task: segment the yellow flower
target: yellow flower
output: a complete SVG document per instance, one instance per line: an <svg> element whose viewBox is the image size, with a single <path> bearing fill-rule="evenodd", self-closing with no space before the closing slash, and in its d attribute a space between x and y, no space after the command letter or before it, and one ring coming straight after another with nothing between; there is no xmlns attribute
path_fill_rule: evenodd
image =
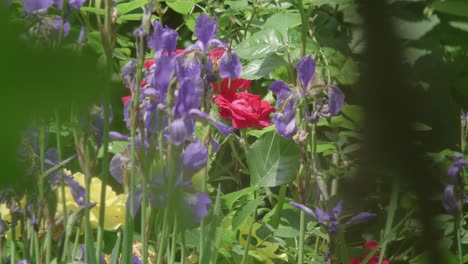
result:
<svg viewBox="0 0 468 264"><path fill-rule="evenodd" d="M6 222L11 223L11 215L10 210L6 205L6 203L2 203L1 205L0 203L0 215L2 220ZM15 234L18 239L21 233L21 220L18 220L18 222L15 228ZM21 208L25 208L26 200L26 196L23 196L23 197L21 200L19 205ZM6 236L7 238L11 237L11 228L6 234Z"/></svg>
<svg viewBox="0 0 468 264"><path fill-rule="evenodd" d="M125 218L127 195L123 194L117 195L110 186L106 186L105 206L104 230L116 230L123 225ZM101 205L100 201L102 182L99 178L93 177L90 184L90 202L95 204L90 210L90 220L92 228L97 228L99 224L100 211ZM75 211L80 207L75 201L68 185L65 188L65 202L67 211ZM56 213L56 218L63 216L63 200L60 188L58 188L57 193L58 203ZM82 173L78 172L73 175L73 179L79 183L84 189L85 183L85 177Z"/></svg>

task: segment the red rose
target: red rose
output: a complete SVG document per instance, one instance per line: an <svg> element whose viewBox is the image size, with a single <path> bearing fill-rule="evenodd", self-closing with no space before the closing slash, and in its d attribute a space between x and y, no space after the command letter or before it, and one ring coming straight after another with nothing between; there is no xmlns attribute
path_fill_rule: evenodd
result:
<svg viewBox="0 0 468 264"><path fill-rule="evenodd" d="M240 89L249 90L251 81L249 80L239 78L237 79L231 80L229 85L229 79L223 79L220 84L220 90L218 87L218 83L214 82L212 84L214 88L214 92L217 94L225 94L223 95L229 94L233 95L236 91Z"/></svg>
<svg viewBox="0 0 468 264"><path fill-rule="evenodd" d="M243 92L240 92L228 95L220 94L213 100L219 107L219 115L226 120L232 120L232 127L239 129L253 127L260 129L271 125L271 121L269 115L275 111L275 108L266 101L261 101L261 96Z"/></svg>
<svg viewBox="0 0 468 264"><path fill-rule="evenodd" d="M371 250L375 248L377 246L378 242L375 240L371 240L364 243L363 248ZM349 264L361 264L367 255L362 255L364 256L357 257L349 260ZM375 254L377 255L373 255L367 262L367 264L378 264L379 258L379 254ZM382 262L384 264L389 264L389 262L388 260L384 258Z"/></svg>

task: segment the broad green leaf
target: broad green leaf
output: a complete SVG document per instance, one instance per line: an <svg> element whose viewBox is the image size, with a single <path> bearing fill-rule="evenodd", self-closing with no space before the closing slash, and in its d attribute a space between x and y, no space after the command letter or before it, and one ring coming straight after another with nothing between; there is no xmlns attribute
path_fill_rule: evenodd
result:
<svg viewBox="0 0 468 264"><path fill-rule="evenodd" d="M288 226L289 227L284 226L280 226L279 228L274 230L274 236L285 238L292 238L296 237L300 235L300 233L298 230Z"/></svg>
<svg viewBox="0 0 468 264"><path fill-rule="evenodd" d="M232 1L224 1L225 4L229 5L232 10L235 11L241 11L247 8L248 8L248 1L246 0L234 0Z"/></svg>
<svg viewBox="0 0 468 264"><path fill-rule="evenodd" d="M239 191L230 193L222 196L222 198L221 198L225 203L228 208L228 209L232 209L235 202L244 196L250 194L259 188L257 186L253 186L251 187L245 188Z"/></svg>
<svg viewBox="0 0 468 264"><path fill-rule="evenodd" d="M364 115L364 111L362 107L357 105L344 105L341 111L344 115L350 119L355 123L359 125L361 125L363 121Z"/></svg>
<svg viewBox="0 0 468 264"><path fill-rule="evenodd" d="M332 144L317 144L316 149L316 153L321 153L327 150L332 150L336 149L336 146Z"/></svg>
<svg viewBox="0 0 468 264"><path fill-rule="evenodd" d="M259 205L263 203L263 202L260 198L256 198L258 199L248 201L247 203L237 210L232 220L232 228L233 230L237 230L244 224L247 219L256 209Z"/></svg>
<svg viewBox="0 0 468 264"><path fill-rule="evenodd" d="M465 31L467 31L468 33L468 22L458 21L453 21L449 22L449 24L450 25L455 28Z"/></svg>
<svg viewBox="0 0 468 264"><path fill-rule="evenodd" d="M93 31L95 32L90 32L87 36L88 44L96 53L101 54L104 52L104 49L102 45L101 39L101 35L99 31Z"/></svg>
<svg viewBox="0 0 468 264"><path fill-rule="evenodd" d="M359 77L358 67L356 63L351 59L347 57L346 61L341 68L338 75L336 77L339 83L347 85L350 85L355 83Z"/></svg>
<svg viewBox="0 0 468 264"><path fill-rule="evenodd" d="M362 134L359 133L354 131L343 131L338 134L341 135L342 135L346 137L354 138L360 140L363 138Z"/></svg>
<svg viewBox="0 0 468 264"><path fill-rule="evenodd" d="M445 1L443 2L437 2L432 5L433 8L438 11L444 13L452 15L465 17L468 18L468 2L464 1Z"/></svg>
<svg viewBox="0 0 468 264"><path fill-rule="evenodd" d="M269 28L257 32L236 46L235 51L238 56L243 59L253 60L256 59L264 58L266 55L280 51L284 48L283 41L283 37L281 33L275 29Z"/></svg>
<svg viewBox="0 0 468 264"><path fill-rule="evenodd" d="M288 64L283 58L273 53L267 55L264 59L255 60L251 62L245 67L243 69L242 73L240 77L245 79L254 80L259 79L270 73L270 72L278 67L284 66Z"/></svg>
<svg viewBox="0 0 468 264"><path fill-rule="evenodd" d="M409 21L398 18L393 18L394 25L398 33L401 38L411 40L415 40L419 39L434 28L434 27L440 23L439 18L435 15L433 15L427 19L415 22L413 21Z"/></svg>
<svg viewBox="0 0 468 264"><path fill-rule="evenodd" d="M346 154L354 152L358 150L362 147L362 144L358 143L354 143L354 144L349 145L344 148L342 152L342 154Z"/></svg>
<svg viewBox="0 0 468 264"><path fill-rule="evenodd" d="M300 159L298 146L291 140L286 139L273 131L265 134L254 143L249 149L247 153L247 162L249 169L251 182L251 186L256 185L266 187L272 187L287 183L294 179L298 169Z"/></svg>
<svg viewBox="0 0 468 264"><path fill-rule="evenodd" d="M145 0L136 0L132 1L119 4L116 7L120 15L124 15L136 9L143 7L149 1Z"/></svg>
<svg viewBox="0 0 468 264"><path fill-rule="evenodd" d="M177 1L172 0L170 1L166 1L166 4L172 9L176 12L184 15L189 14L193 9L195 5L195 3L200 2L196 0L175 0Z"/></svg>
<svg viewBox="0 0 468 264"><path fill-rule="evenodd" d="M301 25L301 19L300 14L296 13L277 13L268 18L263 26L264 29L270 28L279 30L279 31L283 32L283 31L287 32L290 29L298 26Z"/></svg>

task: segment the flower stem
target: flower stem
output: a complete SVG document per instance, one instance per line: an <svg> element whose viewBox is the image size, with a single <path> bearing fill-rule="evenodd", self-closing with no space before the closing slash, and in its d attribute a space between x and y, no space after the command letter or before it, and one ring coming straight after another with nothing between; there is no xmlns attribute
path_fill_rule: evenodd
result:
<svg viewBox="0 0 468 264"><path fill-rule="evenodd" d="M244 251L244 253L242 259L241 264L246 264L248 258L251 241L253 226L255 222L257 215L257 209L255 208L252 222L249 228L248 237L247 235L246 245Z"/></svg>
<svg viewBox="0 0 468 264"><path fill-rule="evenodd" d="M392 227L395 216L396 211L398 206L399 190L400 185L399 184L399 178L397 177L393 177L393 181L392 186L390 197L390 202L387 214L386 225L385 224L384 237L387 239L392 229ZM387 240L384 240L382 246L381 253L380 251L379 262L377 263L381 264L385 255L385 253L387 245Z"/></svg>
<svg viewBox="0 0 468 264"><path fill-rule="evenodd" d="M305 229L305 213L302 209L300 212L300 228L299 243L298 262L296 263L300 264L304 263L304 247Z"/></svg>
<svg viewBox="0 0 468 264"><path fill-rule="evenodd" d="M276 205L275 208L274 214L272 218L271 225L274 229L277 229L279 225L281 218L281 213L285 200L287 188L287 184L284 184L280 186L280 187L278 200Z"/></svg>

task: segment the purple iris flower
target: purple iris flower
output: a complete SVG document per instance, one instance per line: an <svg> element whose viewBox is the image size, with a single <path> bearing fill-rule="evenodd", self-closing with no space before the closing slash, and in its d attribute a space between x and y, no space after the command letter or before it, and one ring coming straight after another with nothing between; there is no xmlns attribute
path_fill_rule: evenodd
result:
<svg viewBox="0 0 468 264"><path fill-rule="evenodd" d="M54 1L52 0L22 0L23 6L24 6L24 10L29 14L39 10L47 9L54 4Z"/></svg>
<svg viewBox="0 0 468 264"><path fill-rule="evenodd" d="M200 42L205 46L207 46L210 40L211 40L216 36L217 32L217 18L218 17L214 16L214 20L211 20L207 15L202 13L197 19L194 31L194 33Z"/></svg>
<svg viewBox="0 0 468 264"><path fill-rule="evenodd" d="M291 138L293 133L297 130L296 119L296 109L294 105L297 99L297 98L293 92L285 82L279 81L275 81L268 89L276 94L277 98L276 102L278 111L272 115L272 122L275 124L276 130L279 134L287 138Z"/></svg>
<svg viewBox="0 0 468 264"><path fill-rule="evenodd" d="M63 20L61 16L54 16L53 21L53 27L57 33L58 34L62 28L62 30L63 36L67 36L69 33L70 29L70 25L68 21L63 22ZM63 28L61 27L63 26Z"/></svg>
<svg viewBox="0 0 468 264"><path fill-rule="evenodd" d="M86 0L70 0L69 3L70 8L75 9L80 9L82 7Z"/></svg>
<svg viewBox="0 0 468 264"><path fill-rule="evenodd" d="M188 175L191 176L197 172L201 170L206 166L208 159L208 151L205 145L202 142L198 141L197 142L191 143L183 150L182 155L182 162L184 170L184 175Z"/></svg>
<svg viewBox="0 0 468 264"><path fill-rule="evenodd" d="M56 5L59 10L62 10L63 6L63 0L53 0L55 5Z"/></svg>
<svg viewBox="0 0 468 264"><path fill-rule="evenodd" d="M452 184L457 184L461 183L461 174L465 166L468 166L468 161L467 161L463 159L463 155L459 153L457 153L452 156L453 160L453 162L449 168L447 172L448 179L451 185Z"/></svg>
<svg viewBox="0 0 468 264"><path fill-rule="evenodd" d="M340 89L338 87L334 86L329 86L328 89L329 109L329 114L333 116L338 114L341 110L344 103L344 96Z"/></svg>
<svg viewBox="0 0 468 264"><path fill-rule="evenodd" d="M230 50L224 52L219 62L219 71L221 78L225 78L236 79L239 77L242 70L242 66L241 65L240 60L236 54Z"/></svg>
<svg viewBox="0 0 468 264"><path fill-rule="evenodd" d="M209 80L214 81L218 78L213 74L213 66L210 60L206 57L211 47L220 47L227 48L227 44L215 38L217 31L217 18L215 15L212 21L209 16L202 14L197 18L194 32L199 41L185 49L184 53L177 56L178 79L188 78L192 78L201 74L203 66L202 61L207 61L205 70L206 76ZM242 68L240 60L236 54L229 48L223 55L219 61L218 69L221 77L234 79L238 78L241 72Z"/></svg>
<svg viewBox="0 0 468 264"><path fill-rule="evenodd" d="M210 205L211 205L211 200L207 194L199 191L191 192L185 192L183 198L184 205L186 206L186 211L190 217L191 220L190 223L195 225L199 224L202 219L208 214Z"/></svg>
<svg viewBox="0 0 468 264"><path fill-rule="evenodd" d="M149 40L149 45L156 53L154 58L159 59L159 57L165 50L170 57L172 53L175 49L177 43L178 33L174 30L166 26L164 28L156 19L153 24L154 31Z"/></svg>
<svg viewBox="0 0 468 264"><path fill-rule="evenodd" d="M314 75L315 71L315 62L310 55L309 56L303 57L298 63L296 67L296 68L300 82L302 89L302 95L304 96L306 93L307 88Z"/></svg>
<svg viewBox="0 0 468 264"><path fill-rule="evenodd" d="M297 90L293 90L285 83L281 81L276 81L268 88L277 96L276 103L278 111L272 115L272 122L275 124L276 130L279 134L287 138L292 138L292 134L297 130L296 117L297 110L295 105L297 101L306 97L310 88L310 85L315 73L315 62L310 55L301 59L296 66L299 82L299 86ZM344 103L344 95L338 87L334 86L329 86L327 91L328 93L328 100L324 99L319 99L316 106L316 111L312 113L308 120L313 122L317 121L319 117L329 118L339 113Z"/></svg>
<svg viewBox="0 0 468 264"><path fill-rule="evenodd" d="M181 85L177 92L177 99L173 109L173 113L174 120L171 124L170 131L170 137L173 144L180 145L193 134L194 130L195 120L201 120L212 124L224 135L232 133L233 129L212 117L208 114L199 110L201 106L204 86L202 81L199 77L194 79L184 79Z"/></svg>
<svg viewBox="0 0 468 264"><path fill-rule="evenodd" d="M4 234L6 229L5 226L5 225L2 219L0 217L0 236L4 236L2 235Z"/></svg>
<svg viewBox="0 0 468 264"><path fill-rule="evenodd" d="M200 54L195 50L191 50L188 48L181 54L177 55L176 59L177 71L177 75L178 79L182 81L188 78L195 78L199 77L202 71L203 66L201 60Z"/></svg>
<svg viewBox="0 0 468 264"><path fill-rule="evenodd" d="M458 209L458 205L457 201L455 197L455 190L454 192L455 186L451 184L448 184L444 190L443 197L443 201L442 199L444 209L449 213L453 213L457 211Z"/></svg>
<svg viewBox="0 0 468 264"><path fill-rule="evenodd" d="M327 227L328 233L333 234L337 232L339 227L339 219L341 214L343 210L343 205L341 200L332 210L331 213L329 213L317 207L314 209L308 208L307 206L291 201L290 204L298 208L314 218L321 224ZM353 216L347 223L354 224L361 223L369 220L376 216L376 214L366 212L362 212Z"/></svg>
<svg viewBox="0 0 468 264"><path fill-rule="evenodd" d="M207 148L199 141L188 144L181 153L180 162L176 175L179 175L174 187L171 197L173 199L172 204L177 204L177 212L185 222L186 226L193 226L201 221L201 219L207 215L211 204L211 200L207 194L194 189L190 179L197 172L206 167L208 157ZM169 173L166 168L157 172L152 178L151 182L148 186L149 190L149 201L152 207L157 208L164 208L167 204L167 191L168 177ZM142 188L138 187L135 198L135 214L138 209L142 198Z"/></svg>

